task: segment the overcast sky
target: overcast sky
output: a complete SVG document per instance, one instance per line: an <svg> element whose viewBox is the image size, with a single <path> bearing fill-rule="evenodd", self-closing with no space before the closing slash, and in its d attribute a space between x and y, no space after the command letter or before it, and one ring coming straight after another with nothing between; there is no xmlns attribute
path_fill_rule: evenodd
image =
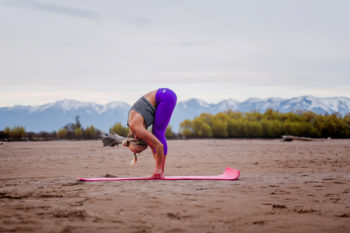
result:
<svg viewBox="0 0 350 233"><path fill-rule="evenodd" d="M162 87L170 87L178 94L178 99L199 98L212 103L229 98L241 101L251 97L265 98L270 97L278 97L287 98L304 95L311 95L323 97L334 96L350 96L350 32L349 28L350 16L350 1L331 0L213 0L209 1L203 0L138 0L123 1L111 0L0 0L0 106L23 105L36 105L63 99L72 99L102 103L119 100L131 104L144 93Z"/></svg>

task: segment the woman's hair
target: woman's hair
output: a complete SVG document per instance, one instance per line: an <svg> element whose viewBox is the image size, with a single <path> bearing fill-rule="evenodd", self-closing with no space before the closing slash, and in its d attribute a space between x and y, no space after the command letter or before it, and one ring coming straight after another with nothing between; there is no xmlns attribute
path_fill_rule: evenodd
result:
<svg viewBox="0 0 350 233"><path fill-rule="evenodd" d="M144 141L141 139L136 139L134 138L134 134L129 134L127 137L126 142L126 146L130 148L131 147L140 148L138 149L145 148L139 152L133 152L136 153L140 153L148 147L148 144Z"/></svg>
<svg viewBox="0 0 350 233"><path fill-rule="evenodd" d="M148 145L146 142L141 139L135 139L133 134L129 134L126 139L125 144L134 155L134 158L132 162L131 161L131 165L133 165L136 163L137 159L137 158L136 154L139 153L143 152L146 148L147 150Z"/></svg>

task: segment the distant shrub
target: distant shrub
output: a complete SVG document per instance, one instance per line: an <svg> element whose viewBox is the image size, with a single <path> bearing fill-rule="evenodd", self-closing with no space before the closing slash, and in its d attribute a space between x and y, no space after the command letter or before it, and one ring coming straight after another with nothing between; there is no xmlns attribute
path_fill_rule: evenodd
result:
<svg viewBox="0 0 350 233"><path fill-rule="evenodd" d="M0 139L5 140L18 140L16 141L25 140L26 138L26 132L24 127L22 126L17 126L10 128L11 127L6 127L1 133L1 137Z"/></svg>
<svg viewBox="0 0 350 233"><path fill-rule="evenodd" d="M58 138L61 139L65 139L67 136L67 131L69 131L65 128L61 128L63 129L59 129L57 133Z"/></svg>
<svg viewBox="0 0 350 233"><path fill-rule="evenodd" d="M5 138L10 138L11 134L11 129L8 127L6 127L3 132Z"/></svg>
<svg viewBox="0 0 350 233"><path fill-rule="evenodd" d="M323 137L346 138L350 137L350 114L343 117L337 114L325 115L317 114L309 111L305 112L289 113L282 113L269 109L264 113L260 113L256 112L246 113L235 112L231 111L221 112L215 115L204 113L192 120L184 120L180 125L180 130L181 134L187 137L211 137L224 138L228 137L235 138L279 138L283 135L290 135L312 137Z"/></svg>
<svg viewBox="0 0 350 233"><path fill-rule="evenodd" d="M115 133L121 136L122 136L126 137L129 133L129 128L127 127L122 126L122 124L121 123L117 123L115 124L111 127L109 131L111 134Z"/></svg>
<svg viewBox="0 0 350 233"><path fill-rule="evenodd" d="M172 131L172 127L169 125L166 130L165 135L165 136L167 139L174 138L176 136L174 132Z"/></svg>
<svg viewBox="0 0 350 233"><path fill-rule="evenodd" d="M26 134L25 128L21 126L17 126L12 128L10 133L10 137L16 139L16 140L20 140L24 139L24 138Z"/></svg>
<svg viewBox="0 0 350 233"><path fill-rule="evenodd" d="M83 133L83 129L81 128L77 128L74 130L75 136L75 138L78 139L82 139Z"/></svg>
<svg viewBox="0 0 350 233"><path fill-rule="evenodd" d="M95 126L90 125L92 126L87 127L85 130L85 138L90 139L96 139L100 137L102 133L101 131L95 128L93 127Z"/></svg>
<svg viewBox="0 0 350 233"><path fill-rule="evenodd" d="M187 119L185 120L180 124L180 128L182 135L187 136L185 137L190 137L195 136L194 133L194 128L191 120Z"/></svg>
<svg viewBox="0 0 350 233"><path fill-rule="evenodd" d="M102 134L101 130L95 128L92 125L84 129L80 123L79 116L75 116L75 123L69 123L67 124L56 132L48 132L42 131L38 133L34 132L26 132L24 127L20 126L12 127L14 128L7 127L2 131L0 131L0 140L9 140L7 141L16 140L31 140L35 141L40 140L40 141L45 140L69 139L96 139L100 138Z"/></svg>
<svg viewBox="0 0 350 233"><path fill-rule="evenodd" d="M214 117L214 120L212 126L212 132L214 137L221 137L223 138L228 136L228 125L227 121Z"/></svg>

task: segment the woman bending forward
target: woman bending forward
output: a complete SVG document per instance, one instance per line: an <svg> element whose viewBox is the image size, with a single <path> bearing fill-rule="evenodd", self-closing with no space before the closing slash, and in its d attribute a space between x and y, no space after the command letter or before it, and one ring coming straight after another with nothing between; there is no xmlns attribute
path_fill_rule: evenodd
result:
<svg viewBox="0 0 350 233"><path fill-rule="evenodd" d="M160 178L164 177L164 170L165 162L168 150L167 143L165 136L165 132L170 120L177 101L177 96L172 90L165 88L160 88L160 89L147 93L136 102L130 109L128 117L128 124L130 133L135 140L141 139L146 142L151 149L155 160L155 169L152 178ZM146 129L152 124L152 133ZM133 147L129 145L129 149L134 153Z"/></svg>

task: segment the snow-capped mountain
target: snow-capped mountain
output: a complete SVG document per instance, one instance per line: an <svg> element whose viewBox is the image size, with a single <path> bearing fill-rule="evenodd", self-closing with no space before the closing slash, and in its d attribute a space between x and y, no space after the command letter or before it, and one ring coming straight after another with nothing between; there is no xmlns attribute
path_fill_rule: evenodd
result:
<svg viewBox="0 0 350 233"><path fill-rule="evenodd" d="M253 111L264 112L269 108L276 109L276 110L280 108L280 103L284 100L280 98L272 98L264 99L254 98L250 98L246 100L240 103L239 103L237 107L239 111L244 112L249 112Z"/></svg>
<svg viewBox="0 0 350 233"><path fill-rule="evenodd" d="M92 125L95 127L107 132L112 125L117 122L126 123L127 115L130 105L123 102L113 102L103 105L90 102L84 102L73 100L63 100L38 106L22 106L6 107L0 108L0 131L7 126L13 126L20 125L25 127L27 131L52 131L57 130L67 124L74 121L76 115L79 115L82 126L85 127Z"/></svg>
<svg viewBox="0 0 350 233"><path fill-rule="evenodd" d="M350 112L350 98L342 97L337 97L321 98L310 96L301 96L303 97L298 97L281 101L278 109L282 112L294 112L298 110L309 110L321 114L338 112L339 114L344 115Z"/></svg>
<svg viewBox="0 0 350 233"><path fill-rule="evenodd" d="M12 127L18 125L24 126L27 131L53 131L61 128L68 123L73 122L76 115L80 115L80 120L83 127L93 125L107 133L112 125L120 121L125 126L130 105L124 102L115 101L104 105L88 102L84 102L73 100L63 100L38 106L24 106L0 107L0 131L8 126ZM232 99L223 100L218 103L208 103L199 99L191 99L184 101L180 101L176 106L170 124L175 132L178 132L180 123L186 119L192 119L204 112L214 114L231 109L232 111L249 112L253 111L264 112L270 108L283 112L312 111L321 114L327 113L331 114L336 112L342 115L350 113L350 98L344 97L336 97L322 98L310 96L302 96L289 99L273 98L264 99L252 98L239 102Z"/></svg>

